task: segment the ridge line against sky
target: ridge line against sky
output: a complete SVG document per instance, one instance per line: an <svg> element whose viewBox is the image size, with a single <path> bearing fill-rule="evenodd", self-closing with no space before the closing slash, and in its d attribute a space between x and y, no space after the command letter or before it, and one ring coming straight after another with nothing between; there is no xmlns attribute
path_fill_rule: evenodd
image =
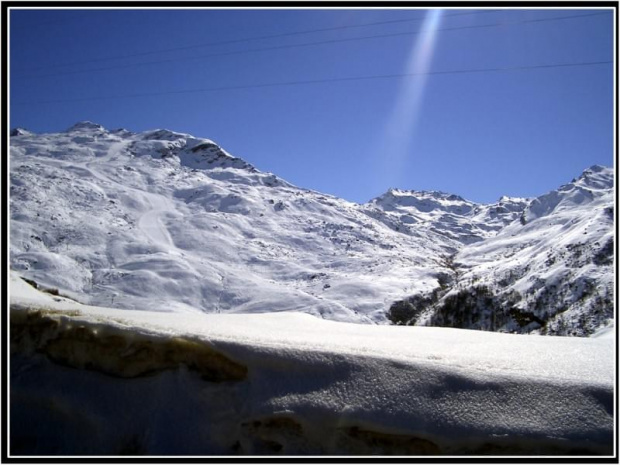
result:
<svg viewBox="0 0 620 465"><path fill-rule="evenodd" d="M87 9L70 11L16 10L10 12L11 127L20 126L39 132L54 132L81 120L93 120L107 127L126 127L139 131L159 126L212 139L231 153L294 184L362 203L392 188L452 192L479 203L491 203L503 195L531 198L558 187L594 164L614 166L613 69L580 69L471 75L457 79L443 78L374 82L367 76L428 76L437 69L525 68L543 63L613 62L613 43L617 39L613 24L613 9L569 9L583 17L565 21L550 21L567 10L534 8L495 12L504 27L492 32L475 11L464 9L460 16L450 9L452 34L439 34L447 21L447 10L341 10L331 9L283 10L182 10L98 11ZM106 55L121 50L125 54L176 47L174 62L157 69L130 69L122 75L50 76L35 83L17 77L19 69ZM308 47L278 34L279 50L263 50L252 57L245 51L220 50L230 55L199 62L185 46L192 43L239 41L239 36L267 36L285 28L291 31L322 29L325 42L338 43L337 47ZM252 88L246 82L318 82L326 76L358 76L360 83L314 88ZM385 37L362 43L347 35L349 25L367 22ZM220 87L223 80L238 92L203 95L164 94L171 89ZM28 32L30 23L63 19L63 35L43 27L36 39ZM113 100L105 95L138 93L161 96L136 103ZM407 31L403 14L421 13L421 31ZM42 104L52 96L57 104ZM19 106L27 97L31 103ZM89 95L100 100L86 101Z"/></svg>

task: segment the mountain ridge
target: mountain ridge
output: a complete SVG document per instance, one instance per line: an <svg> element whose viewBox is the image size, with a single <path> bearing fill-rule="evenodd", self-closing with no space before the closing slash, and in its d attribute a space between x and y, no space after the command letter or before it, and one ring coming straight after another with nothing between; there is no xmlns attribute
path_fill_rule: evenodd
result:
<svg viewBox="0 0 620 465"><path fill-rule="evenodd" d="M575 208L585 215L594 215L582 208L594 202L612 210L603 214L604 226L588 244L593 256L609 246L613 217L613 170L595 164L571 183L534 199L501 197L495 204L477 204L452 193L393 189L361 205L291 184L232 155L211 140L163 129L135 133L122 129L110 131L91 121L82 121L61 133L35 135L22 129L11 138L11 266L26 277L96 304L185 312L253 312L299 310L334 320L374 323L411 323L413 319L393 318L393 303L423 300L434 293L450 297L447 287L461 285L457 274L467 275L462 261L484 266L466 251L493 249L505 230L521 235L534 226L546 230L540 219L548 216L567 225ZM450 324L432 317L443 308L436 302L421 311L423 324ZM535 325L521 327L511 320L495 329L522 332L536 331ZM605 264L593 280L608 287L610 268ZM606 303L602 316L589 324L593 330L611 318ZM598 262L606 263L610 260L603 254Z"/></svg>

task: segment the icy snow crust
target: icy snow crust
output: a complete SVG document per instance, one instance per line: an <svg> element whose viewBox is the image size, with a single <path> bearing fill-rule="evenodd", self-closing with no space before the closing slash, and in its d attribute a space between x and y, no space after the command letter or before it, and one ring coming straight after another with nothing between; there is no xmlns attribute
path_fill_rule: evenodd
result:
<svg viewBox="0 0 620 465"><path fill-rule="evenodd" d="M611 454L613 441L613 337L571 338L512 335L443 328L377 326L332 322L295 312L248 315L183 314L91 307L38 291L11 274L12 357L11 362L11 454L47 454L270 454L457 454ZM152 351L148 361L161 360L161 367L150 365L151 373L128 375L121 368L139 358L136 348ZM197 368L195 354L200 350L215 354L219 361L210 374ZM229 362L237 367L227 379L216 378ZM152 350L167 344L168 355Z"/></svg>

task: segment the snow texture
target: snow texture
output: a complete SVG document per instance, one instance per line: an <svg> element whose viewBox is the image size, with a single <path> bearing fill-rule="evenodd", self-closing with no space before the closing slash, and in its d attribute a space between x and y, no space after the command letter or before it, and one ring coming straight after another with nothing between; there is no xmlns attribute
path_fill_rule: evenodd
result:
<svg viewBox="0 0 620 465"><path fill-rule="evenodd" d="M159 455L338 455L345 454L378 455L507 455L611 455L613 450L614 339L609 337L573 338L516 335L443 328L362 325L329 321L298 312L239 315L137 311L85 306L64 297L38 291L11 273L11 455L111 455L134 454Z"/></svg>

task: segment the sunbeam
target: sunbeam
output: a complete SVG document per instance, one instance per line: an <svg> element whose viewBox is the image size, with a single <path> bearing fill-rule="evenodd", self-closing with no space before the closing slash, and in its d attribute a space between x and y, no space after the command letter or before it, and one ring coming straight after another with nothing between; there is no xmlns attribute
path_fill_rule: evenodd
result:
<svg viewBox="0 0 620 465"><path fill-rule="evenodd" d="M382 148L384 164L385 181L389 183L398 183L405 160L412 155L412 151L416 128L420 116L427 79L427 73L430 68L436 43L437 33L441 20L443 10L429 10L426 15L420 32L413 44L408 58L405 72L419 74L416 78L403 80L401 87L383 131L383 143Z"/></svg>

